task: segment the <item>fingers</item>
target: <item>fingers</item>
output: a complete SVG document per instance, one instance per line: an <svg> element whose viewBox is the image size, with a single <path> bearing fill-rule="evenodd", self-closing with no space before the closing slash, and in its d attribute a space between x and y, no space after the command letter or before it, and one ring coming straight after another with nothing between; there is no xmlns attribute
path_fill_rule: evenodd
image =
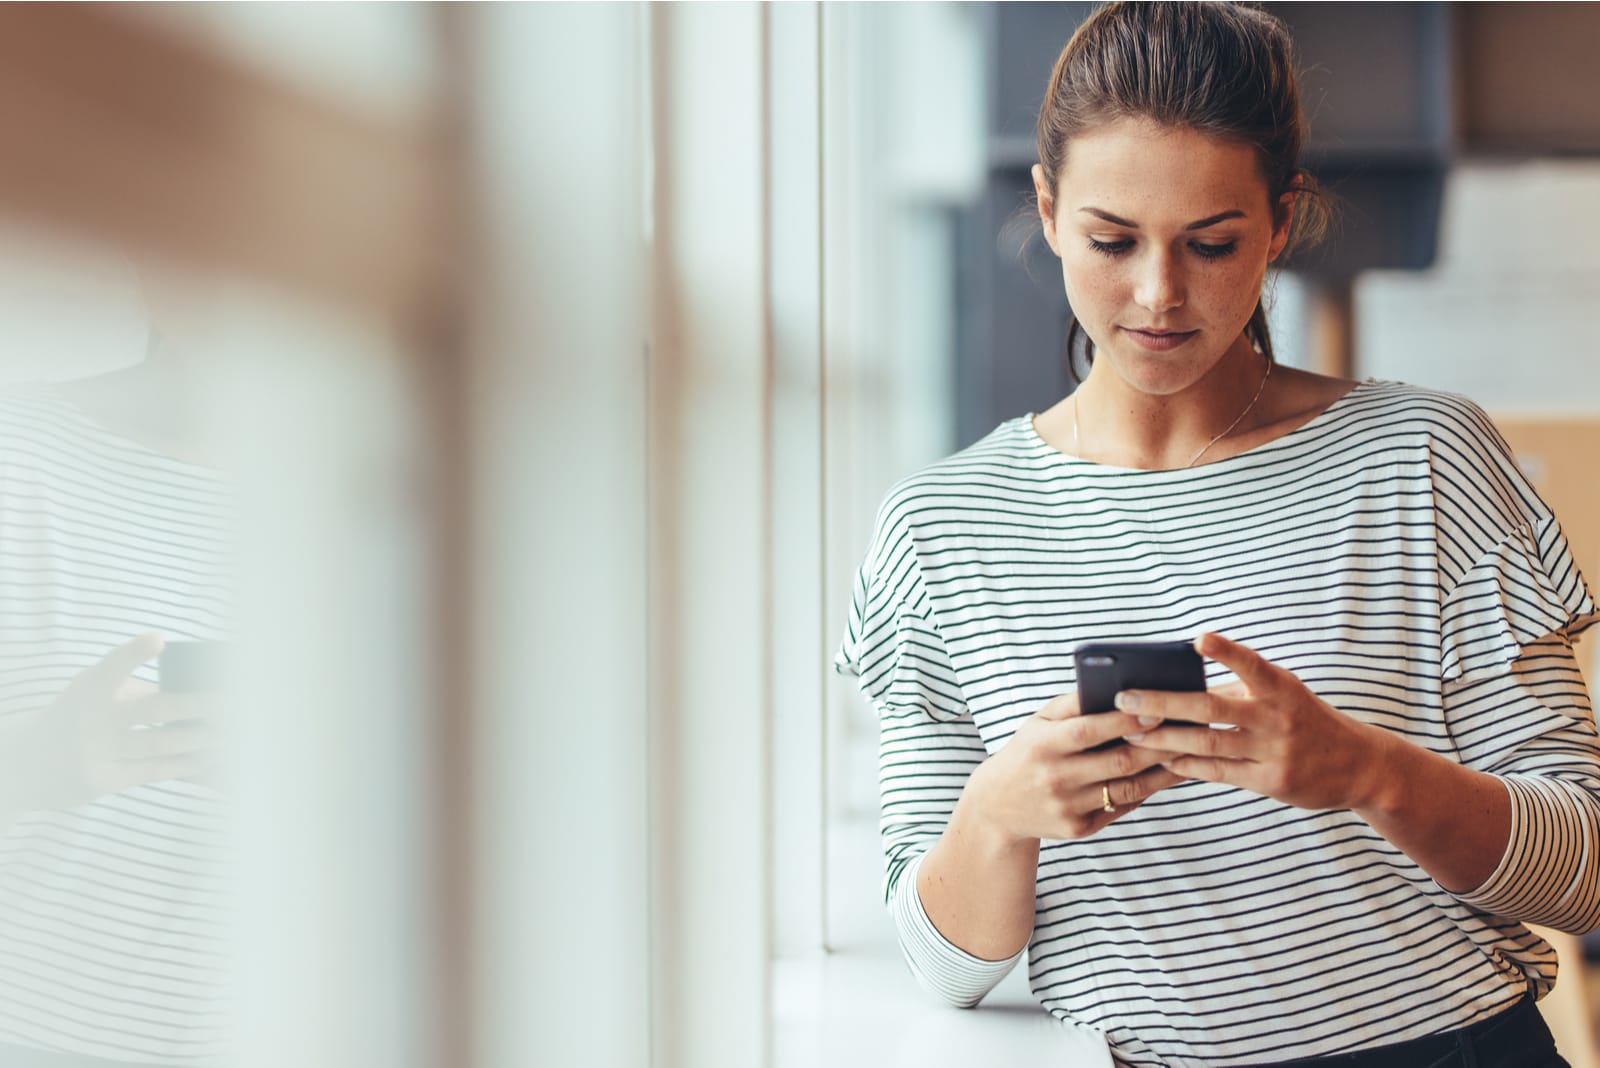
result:
<svg viewBox="0 0 1600 1068"><path fill-rule="evenodd" d="M1251 761L1206 756L1178 755L1168 760L1164 766L1185 778L1214 783L1227 784L1271 796L1270 792L1263 788L1262 778L1265 770L1262 765Z"/></svg>
<svg viewBox="0 0 1600 1068"><path fill-rule="evenodd" d="M1262 740L1259 735L1243 730L1220 730L1205 726L1184 726L1168 725L1144 732L1133 740L1140 748L1164 754L1163 760L1174 754L1214 757L1231 760L1256 760L1262 756Z"/></svg>
<svg viewBox="0 0 1600 1068"><path fill-rule="evenodd" d="M165 724L189 723L209 718L216 700L200 694L177 694L156 692L145 693L132 699L118 702L111 717L112 725L127 728Z"/></svg>
<svg viewBox="0 0 1600 1068"><path fill-rule="evenodd" d="M119 703L133 701L151 696L160 692L158 685L141 679L133 678L126 678L116 690L115 697Z"/></svg>
<svg viewBox="0 0 1600 1068"><path fill-rule="evenodd" d="M1123 807L1139 803L1160 790L1184 781L1184 777L1163 766L1162 761L1170 759L1171 754L1141 749L1134 746L1120 746L1115 749L1076 758L1072 766L1072 779L1076 784L1065 797L1072 811L1088 813L1103 809L1108 792L1113 805Z"/></svg>
<svg viewBox="0 0 1600 1068"><path fill-rule="evenodd" d="M157 656L164 646L164 640L159 633L147 632L115 648L97 663L86 669L75 678L69 689L85 689L106 697L115 695L126 679L143 664Z"/></svg>
<svg viewBox="0 0 1600 1068"><path fill-rule="evenodd" d="M1135 717L1139 724L1134 730L1153 727L1160 721L1179 719L1197 723L1236 726L1253 726L1257 719L1257 704L1247 698L1228 695L1222 691L1187 692L1144 691L1129 690L1117 694L1118 709Z"/></svg>
<svg viewBox="0 0 1600 1068"><path fill-rule="evenodd" d="M1075 692L1065 692L1053 698L1042 707L1035 715L1040 718L1056 721L1060 721L1078 717L1081 715L1078 699Z"/></svg>
<svg viewBox="0 0 1600 1068"><path fill-rule="evenodd" d="M163 759L198 755L216 750L215 732L202 723L171 724L126 731L118 746L118 754L123 761L138 763Z"/></svg>
<svg viewBox="0 0 1600 1068"><path fill-rule="evenodd" d="M1168 768L1157 765L1133 777L1113 780L1103 784L1108 792L1113 805L1119 808L1127 808L1136 806L1160 791L1185 781L1184 776ZM1097 806L1103 804L1104 796L1098 788L1094 793L1093 801Z"/></svg>
<svg viewBox="0 0 1600 1068"><path fill-rule="evenodd" d="M1046 745L1059 756L1070 756L1087 751L1108 743L1119 742L1127 735L1142 729L1138 719L1131 715L1117 712L1078 716L1050 725Z"/></svg>
<svg viewBox="0 0 1600 1068"><path fill-rule="evenodd" d="M1258 693L1273 687L1280 679L1280 669L1249 648L1214 633L1206 633L1199 636L1194 643L1197 652L1226 666L1251 690Z"/></svg>
<svg viewBox="0 0 1600 1068"><path fill-rule="evenodd" d="M1086 788L1077 800L1083 815L1071 837L1087 837L1096 833L1111 823L1135 810L1156 793L1185 781L1185 777L1166 768L1156 767L1130 778L1116 779ZM1108 795L1113 807L1112 811L1106 811L1103 805Z"/></svg>
<svg viewBox="0 0 1600 1068"><path fill-rule="evenodd" d="M1121 744L1102 749L1073 754L1062 759L1060 765L1063 774L1078 782L1098 783L1110 780L1133 777L1169 759L1171 752L1151 749L1131 744Z"/></svg>

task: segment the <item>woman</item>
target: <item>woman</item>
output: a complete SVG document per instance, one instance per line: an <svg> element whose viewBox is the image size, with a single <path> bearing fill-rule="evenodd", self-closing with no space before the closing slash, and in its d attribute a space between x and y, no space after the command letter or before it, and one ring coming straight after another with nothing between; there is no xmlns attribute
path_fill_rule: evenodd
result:
<svg viewBox="0 0 1600 1068"><path fill-rule="evenodd" d="M1093 362L1078 390L1046 411L1005 422L979 443L897 484L882 506L836 663L857 676L880 716L885 888L907 960L920 980L956 1004L975 1005L1028 948L1031 985L1044 1006L1063 1020L1103 1031L1117 1062L1129 1065L1564 1065L1531 1003L1555 982L1555 953L1525 922L1582 932L1600 924L1600 744L1570 643L1597 615L1560 530L1481 411L1466 400L1398 384L1336 380L1275 365L1260 299L1266 267L1316 221L1316 189L1299 165L1303 128L1286 32L1267 14L1223 4L1114 4L1094 14L1060 54L1039 115L1035 182L1045 239L1062 261L1064 286ZM1084 641L1190 639L1210 661L1208 694L1123 693L1114 713L1079 716L1072 653Z"/></svg>

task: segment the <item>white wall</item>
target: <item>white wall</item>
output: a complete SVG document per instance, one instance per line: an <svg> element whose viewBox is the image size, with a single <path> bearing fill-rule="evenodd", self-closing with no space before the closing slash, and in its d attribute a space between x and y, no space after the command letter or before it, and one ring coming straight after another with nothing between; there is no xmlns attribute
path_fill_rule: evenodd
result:
<svg viewBox="0 0 1600 1068"><path fill-rule="evenodd" d="M1497 411L1600 413L1600 338L1595 329L1600 276L1600 162L1544 160L1509 164L1462 164L1448 183L1439 262L1426 273L1374 272L1359 280L1355 294L1357 374L1400 380L1462 393Z"/></svg>

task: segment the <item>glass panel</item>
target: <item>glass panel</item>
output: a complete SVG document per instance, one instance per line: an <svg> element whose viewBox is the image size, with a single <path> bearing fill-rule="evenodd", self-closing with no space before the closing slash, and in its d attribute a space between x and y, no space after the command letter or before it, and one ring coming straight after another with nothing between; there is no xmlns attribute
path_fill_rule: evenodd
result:
<svg viewBox="0 0 1600 1068"><path fill-rule="evenodd" d="M416 427L398 351L369 330L267 292L11 226L0 243L0 378L0 910L0 1063L31 1064L44 1050L131 1065L312 1064L373 1057L390 1064L420 1064L426 1044L426 901L425 710L429 668L421 631L425 575Z"/></svg>

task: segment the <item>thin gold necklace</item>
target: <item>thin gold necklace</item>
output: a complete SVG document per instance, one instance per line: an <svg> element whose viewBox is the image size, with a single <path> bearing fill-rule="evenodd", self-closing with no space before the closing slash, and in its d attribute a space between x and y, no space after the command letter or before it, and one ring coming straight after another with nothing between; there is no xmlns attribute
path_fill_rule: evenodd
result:
<svg viewBox="0 0 1600 1068"><path fill-rule="evenodd" d="M1253 409L1263 392L1271 373L1273 362L1268 358L1263 377L1254 395L1246 406L1226 429L1212 438L1196 452L1192 458L1184 465L1184 469L1192 468L1205 453L1219 441L1233 431L1239 424ZM1075 395L1072 402L1074 421L1074 455L1081 457L1078 399Z"/></svg>

